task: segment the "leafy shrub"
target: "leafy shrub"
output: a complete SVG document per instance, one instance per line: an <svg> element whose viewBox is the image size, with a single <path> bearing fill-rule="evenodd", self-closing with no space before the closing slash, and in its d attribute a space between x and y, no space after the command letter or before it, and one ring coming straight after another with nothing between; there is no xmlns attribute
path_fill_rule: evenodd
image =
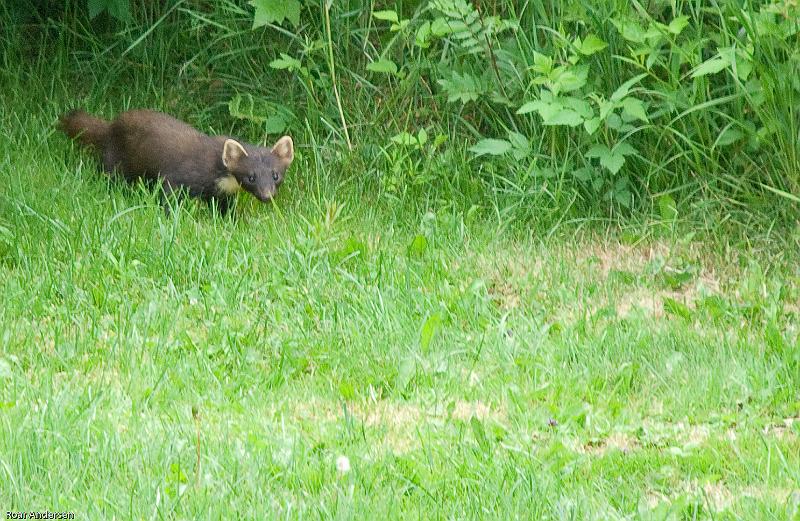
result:
<svg viewBox="0 0 800 521"><path fill-rule="evenodd" d="M467 141L474 173L503 171L508 183L530 190L544 189L556 181L562 189L576 191L585 202L616 210L650 205L662 193L684 198L701 191L746 203L779 195L790 208L800 202L800 95L800 8L790 0L752 3L639 2L570 0L522 4L510 1L425 0L379 5L371 13L363 2L311 2L307 0L250 0L249 27L261 43L264 34L285 39L267 54L242 46L249 60L260 60L302 87L305 111L316 110L336 139L357 144L383 138L382 148L409 146L409 137L429 130L450 139L449 146ZM231 115L277 130L301 122L306 114L289 109L289 104L258 100L258 84L249 92L233 93L230 100ZM199 5L189 9L206 31L221 31L213 15L221 12L238 13L242 10L224 1L209 14ZM87 0L90 15L103 11L124 20L131 10L128 0ZM385 136L363 133L375 117L387 118L393 130ZM373 99L344 110L342 100L362 99L366 93ZM406 152L384 156L408 157Z"/></svg>

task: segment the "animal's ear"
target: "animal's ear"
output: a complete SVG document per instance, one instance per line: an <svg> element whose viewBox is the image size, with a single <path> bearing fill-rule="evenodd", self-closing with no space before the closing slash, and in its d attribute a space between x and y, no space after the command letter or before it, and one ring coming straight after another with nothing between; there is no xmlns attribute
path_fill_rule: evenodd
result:
<svg viewBox="0 0 800 521"><path fill-rule="evenodd" d="M275 144L272 149L272 153L284 161L287 165L293 161L294 154L292 137L288 136L282 136Z"/></svg>
<svg viewBox="0 0 800 521"><path fill-rule="evenodd" d="M222 159L224 166L230 170L235 166L237 162L248 155L242 145L233 139L227 139L224 143L223 148Z"/></svg>

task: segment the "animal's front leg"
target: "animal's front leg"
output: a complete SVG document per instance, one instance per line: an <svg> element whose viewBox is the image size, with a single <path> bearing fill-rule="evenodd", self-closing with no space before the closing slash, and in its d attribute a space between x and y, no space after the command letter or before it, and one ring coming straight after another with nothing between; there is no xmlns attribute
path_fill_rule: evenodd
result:
<svg viewBox="0 0 800 521"><path fill-rule="evenodd" d="M211 199L211 204L216 207L217 211L224 217L229 215L234 205L234 201L232 197L228 196L218 196Z"/></svg>
<svg viewBox="0 0 800 521"><path fill-rule="evenodd" d="M177 209L182 192L179 186L176 186L167 179L162 178L160 183L161 187L161 204L167 216L171 215L173 209Z"/></svg>
<svg viewBox="0 0 800 521"><path fill-rule="evenodd" d="M107 145L102 153L102 163L104 172L109 175L113 175L118 167L120 167L120 161L118 155L115 150L113 146L109 146Z"/></svg>

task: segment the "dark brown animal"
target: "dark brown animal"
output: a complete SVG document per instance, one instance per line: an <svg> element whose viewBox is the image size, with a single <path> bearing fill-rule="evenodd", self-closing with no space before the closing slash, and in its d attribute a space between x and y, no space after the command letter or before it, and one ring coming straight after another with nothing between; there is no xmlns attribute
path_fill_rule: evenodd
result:
<svg viewBox="0 0 800 521"><path fill-rule="evenodd" d="M191 195L208 201L215 200L223 213L227 211L233 195L242 188L263 202L271 202L282 182L294 156L292 139L288 136L281 137L271 149L249 144L227 136L209 136L166 114L147 110L134 110L121 113L115 120L109 121L93 116L82 110L76 110L61 116L58 126L65 134L99 153L105 171L112 175L121 175L130 182L140 178L161 183L166 194L183 190Z"/></svg>

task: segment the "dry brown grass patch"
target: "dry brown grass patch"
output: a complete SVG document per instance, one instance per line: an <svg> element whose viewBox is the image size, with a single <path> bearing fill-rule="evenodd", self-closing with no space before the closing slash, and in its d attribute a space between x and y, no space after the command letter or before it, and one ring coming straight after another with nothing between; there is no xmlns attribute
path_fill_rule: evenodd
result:
<svg viewBox="0 0 800 521"><path fill-rule="evenodd" d="M388 400L368 400L358 403L347 403L348 414L357 422L380 433L381 446L394 453L404 453L415 449L419 446L418 431L425 427L436 426L448 419L448 411L444 406L426 407L411 403L396 402ZM289 416L299 420L323 425L336 423L344 420L344 410L340 403L320 400L312 400L293 404ZM475 417L483 421L506 422L506 416L503 409L493 409L483 402L458 400L454 404L450 418L465 421Z"/></svg>
<svg viewBox="0 0 800 521"><path fill-rule="evenodd" d="M651 490L646 493L645 502L648 508L653 509L661 503L671 503L681 496L686 495L700 499L707 505L710 510L717 512L721 512L731 508L740 500L745 497L763 501L773 501L779 504L786 504L795 496L800 503L800 489L749 486L732 488L721 482L700 484L695 480L681 483L667 493Z"/></svg>
<svg viewBox="0 0 800 521"><path fill-rule="evenodd" d="M641 446L638 439L626 433L618 432L613 432L606 438L597 440L593 440L585 444L575 447L576 452L597 456L602 456L611 451L617 450L627 454L639 449Z"/></svg>
<svg viewBox="0 0 800 521"><path fill-rule="evenodd" d="M764 434L774 437L781 440L793 437L798 437L798 429L795 424L800 425L800 416L785 418L781 422L768 425L764 428Z"/></svg>
<svg viewBox="0 0 800 521"><path fill-rule="evenodd" d="M520 307L529 288L531 279L541 277L543 272L543 264L537 252L532 248L525 248L519 245L510 245L502 248L498 248L489 255L481 255L475 258L476 266L486 282L487 291L489 295L500 308L507 311Z"/></svg>

